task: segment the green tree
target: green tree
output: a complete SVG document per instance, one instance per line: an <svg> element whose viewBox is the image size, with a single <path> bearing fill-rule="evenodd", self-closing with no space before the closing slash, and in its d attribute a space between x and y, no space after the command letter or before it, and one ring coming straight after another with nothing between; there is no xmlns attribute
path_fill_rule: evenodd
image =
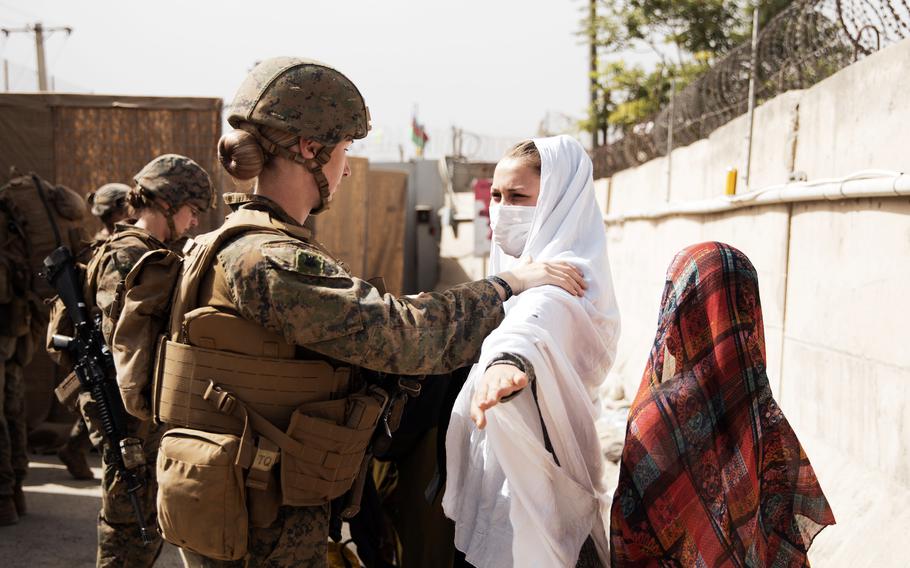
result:
<svg viewBox="0 0 910 568"><path fill-rule="evenodd" d="M695 80L734 47L751 37L752 5L748 0L733 1L715 0L598 0L596 17L583 20L584 34L594 34L600 62L595 78L598 92L595 103L589 109L587 118L579 125L588 130L596 123L604 142L613 133L622 133L651 116L668 103L671 89L680 90ZM650 69L615 60L622 52L651 51L656 62ZM767 23L771 18L791 4L793 0L760 0L760 25Z"/></svg>

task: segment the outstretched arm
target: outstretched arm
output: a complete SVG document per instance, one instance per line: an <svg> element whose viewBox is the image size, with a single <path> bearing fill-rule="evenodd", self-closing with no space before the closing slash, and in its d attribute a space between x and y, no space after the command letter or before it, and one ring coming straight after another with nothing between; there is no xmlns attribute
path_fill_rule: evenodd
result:
<svg viewBox="0 0 910 568"><path fill-rule="evenodd" d="M486 426L485 411L502 402L509 400L516 395L535 379L533 365L523 356L511 353L502 353L493 358L475 388L471 403L470 412L471 417L480 430Z"/></svg>

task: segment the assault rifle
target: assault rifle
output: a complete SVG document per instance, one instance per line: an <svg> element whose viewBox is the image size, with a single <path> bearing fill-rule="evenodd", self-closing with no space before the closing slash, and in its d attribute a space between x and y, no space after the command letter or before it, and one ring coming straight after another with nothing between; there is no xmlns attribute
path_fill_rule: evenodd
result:
<svg viewBox="0 0 910 568"><path fill-rule="evenodd" d="M138 495L144 484L138 473L138 468L146 463L140 440L134 437L129 437L127 431L127 414L116 381L116 374L112 354L102 335L100 314L92 318L83 296L83 288L76 272L75 261L69 248L62 246L53 251L43 262L45 267L44 276L55 290L63 302L74 327L74 337L54 335L52 342L55 349L68 351L74 360L74 370L82 389L91 394L95 402L103 436L111 447L116 458L115 466L120 477L125 481L128 493L138 524L141 538L146 545L154 541L145 523L145 518Z"/></svg>

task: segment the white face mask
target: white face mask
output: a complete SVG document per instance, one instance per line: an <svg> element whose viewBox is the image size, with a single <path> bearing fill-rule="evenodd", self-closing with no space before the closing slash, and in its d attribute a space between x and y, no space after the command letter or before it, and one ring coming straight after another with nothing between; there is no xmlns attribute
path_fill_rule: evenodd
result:
<svg viewBox="0 0 910 568"><path fill-rule="evenodd" d="M536 207L528 206L503 205L495 203L491 203L489 208L491 228L494 242L507 254L516 258L520 256L525 247L531 227Z"/></svg>

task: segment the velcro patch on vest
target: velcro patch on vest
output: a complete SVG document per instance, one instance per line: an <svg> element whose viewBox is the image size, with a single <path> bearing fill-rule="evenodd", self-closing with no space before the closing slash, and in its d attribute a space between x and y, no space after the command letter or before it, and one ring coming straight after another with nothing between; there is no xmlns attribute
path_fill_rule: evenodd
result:
<svg viewBox="0 0 910 568"><path fill-rule="evenodd" d="M262 246L262 254L272 262L283 268L303 275L329 277L341 274L337 266L316 250L303 246L298 242L273 242Z"/></svg>
<svg viewBox="0 0 910 568"><path fill-rule="evenodd" d="M337 274L337 270L334 265L326 263L326 260L324 256L311 250L302 249L298 249L295 256L295 271L305 274L328 276L332 276Z"/></svg>

